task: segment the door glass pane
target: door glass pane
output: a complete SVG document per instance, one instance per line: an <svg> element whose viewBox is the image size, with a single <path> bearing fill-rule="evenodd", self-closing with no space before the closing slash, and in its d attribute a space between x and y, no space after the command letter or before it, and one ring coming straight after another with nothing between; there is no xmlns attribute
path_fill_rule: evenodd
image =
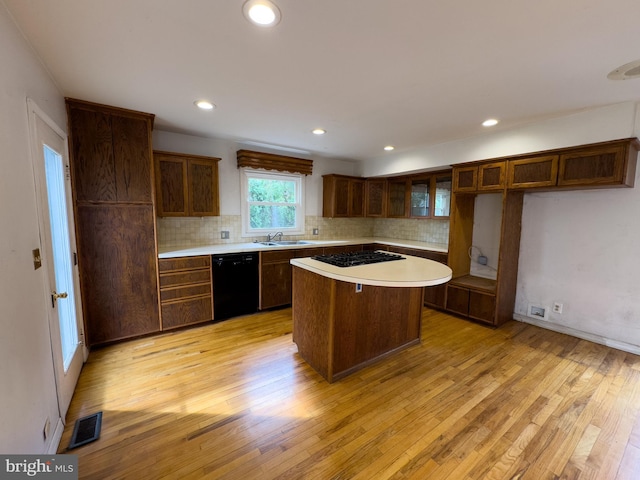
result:
<svg viewBox="0 0 640 480"><path fill-rule="evenodd" d="M452 180L450 175L445 177L438 177L436 180L435 207L435 216L439 216L448 217L450 214L451 188L451 184Z"/></svg>
<svg viewBox="0 0 640 480"><path fill-rule="evenodd" d="M69 231L64 179L64 168L61 155L45 145L44 152L48 202L52 241L56 289L57 293L66 293L68 298L60 298L57 302L58 315L60 323L60 329L64 367L66 372L78 346L78 334L76 317L71 254L71 249L69 243Z"/></svg>
<svg viewBox="0 0 640 480"><path fill-rule="evenodd" d="M429 198L430 182L428 181L419 181L412 183L411 194L411 217L429 217Z"/></svg>

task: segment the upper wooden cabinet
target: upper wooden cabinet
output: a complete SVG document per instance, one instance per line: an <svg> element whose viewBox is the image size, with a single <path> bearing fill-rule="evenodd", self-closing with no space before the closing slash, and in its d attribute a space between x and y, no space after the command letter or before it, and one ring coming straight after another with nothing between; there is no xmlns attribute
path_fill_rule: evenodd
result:
<svg viewBox="0 0 640 480"><path fill-rule="evenodd" d="M410 193L410 188L409 181L405 178L400 179L389 179L388 182L387 213L387 217L399 217L403 218L408 216L408 197Z"/></svg>
<svg viewBox="0 0 640 480"><path fill-rule="evenodd" d="M507 165L505 161L497 161L499 162L481 163L477 165L453 167L453 191L457 193L498 192L504 190L505 186L506 173Z"/></svg>
<svg viewBox="0 0 640 480"><path fill-rule="evenodd" d="M367 179L365 182L365 216L370 217L382 217L386 216L387 180L383 178L381 179Z"/></svg>
<svg viewBox="0 0 640 480"><path fill-rule="evenodd" d="M505 186L506 170L507 166L505 161L500 161L498 162L484 163L478 166L478 192L495 192L503 190Z"/></svg>
<svg viewBox="0 0 640 480"><path fill-rule="evenodd" d="M365 208L365 179L358 177L331 174L329 175L323 175L323 217L360 217L364 216Z"/></svg>
<svg viewBox="0 0 640 480"><path fill-rule="evenodd" d="M633 187L635 179L635 173L639 143L635 141L620 141L588 146L561 154L559 158L558 186L574 187L623 186Z"/></svg>
<svg viewBox="0 0 640 480"><path fill-rule="evenodd" d="M558 155L545 155L536 157L522 158L509 161L508 172L507 188L513 189L518 188L528 188L551 187L556 185L558 169Z"/></svg>
<svg viewBox="0 0 640 480"><path fill-rule="evenodd" d="M216 216L220 214L219 207L218 158L158 151L153 152L156 169L156 182L157 212L158 216Z"/></svg>
<svg viewBox="0 0 640 480"><path fill-rule="evenodd" d="M151 142L152 115L99 105L77 100L67 99L67 106L70 134L74 141L70 145L73 162L73 185L76 202L139 203L152 204L151 161L149 146Z"/></svg>
<svg viewBox="0 0 640 480"><path fill-rule="evenodd" d="M566 148L486 162L487 161L462 164L453 168L453 192L458 193L472 193L497 192L507 189L597 188L630 187L634 185L636 165L640 144L637 139L632 138L576 147Z"/></svg>

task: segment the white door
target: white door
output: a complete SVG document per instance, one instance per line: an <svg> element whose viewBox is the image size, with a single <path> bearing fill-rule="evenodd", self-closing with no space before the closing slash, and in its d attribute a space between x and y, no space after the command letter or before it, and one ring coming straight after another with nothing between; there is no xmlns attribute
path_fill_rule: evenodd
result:
<svg viewBox="0 0 640 480"><path fill-rule="evenodd" d="M81 340L83 336L75 240L66 135L32 101L28 99L29 119L32 141L32 155L39 220L42 264L45 270L47 289L45 293L49 314L49 326L60 415L64 421L83 363L88 353Z"/></svg>

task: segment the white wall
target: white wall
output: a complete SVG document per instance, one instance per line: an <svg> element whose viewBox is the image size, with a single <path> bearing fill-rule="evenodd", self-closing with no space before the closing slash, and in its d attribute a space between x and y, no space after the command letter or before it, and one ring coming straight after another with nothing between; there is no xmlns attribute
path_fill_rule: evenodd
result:
<svg viewBox="0 0 640 480"><path fill-rule="evenodd" d="M49 303L45 296L44 269L34 270L30 250L40 247L33 172L31 163L26 98L30 97L62 128L66 130L66 118L64 100L13 24L2 2L0 4L0 126L0 238L0 453L46 453L57 446L51 443L59 415L58 411L48 327L47 310ZM43 440L43 427L48 416L52 426L48 441Z"/></svg>
<svg viewBox="0 0 640 480"><path fill-rule="evenodd" d="M237 163L236 151L241 149L254 150L291 156L313 160L313 174L306 177L305 186L306 215L322 216L322 175L332 173L351 175L355 175L358 167L358 163L347 161L311 156L306 156L279 151L253 147L248 145L228 140L223 140L199 137L164 131L154 130L153 135L153 146L155 150L159 150L209 156L221 158L219 165L219 172L221 215L240 215L240 179Z"/></svg>
<svg viewBox="0 0 640 480"><path fill-rule="evenodd" d="M636 188L628 189L527 193L525 197L515 313L516 318L634 352L640 353L640 256L640 223L635 219L640 207L640 179L636 179ZM363 166L363 173L370 176L397 173L402 170L417 170L464 162L631 137L640 136L640 109L637 103L625 103L592 110L527 126L434 146L409 153L400 153L391 158L378 158ZM563 314L550 313L548 321L541 323L526 317L529 302L550 308L555 301L563 304Z"/></svg>

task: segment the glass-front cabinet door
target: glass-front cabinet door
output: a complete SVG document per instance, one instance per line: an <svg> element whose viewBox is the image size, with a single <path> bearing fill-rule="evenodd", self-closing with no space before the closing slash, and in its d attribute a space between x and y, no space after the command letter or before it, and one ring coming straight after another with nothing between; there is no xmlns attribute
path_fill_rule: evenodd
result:
<svg viewBox="0 0 640 480"><path fill-rule="evenodd" d="M431 200L432 178L427 178L425 179L413 180L411 186L411 204L410 215L411 217L424 218L431 216Z"/></svg>
<svg viewBox="0 0 640 480"><path fill-rule="evenodd" d="M442 175L436 176L435 183L435 196L433 216L436 218L441 217L450 217L450 209L452 185L452 178L451 173L447 175Z"/></svg>

